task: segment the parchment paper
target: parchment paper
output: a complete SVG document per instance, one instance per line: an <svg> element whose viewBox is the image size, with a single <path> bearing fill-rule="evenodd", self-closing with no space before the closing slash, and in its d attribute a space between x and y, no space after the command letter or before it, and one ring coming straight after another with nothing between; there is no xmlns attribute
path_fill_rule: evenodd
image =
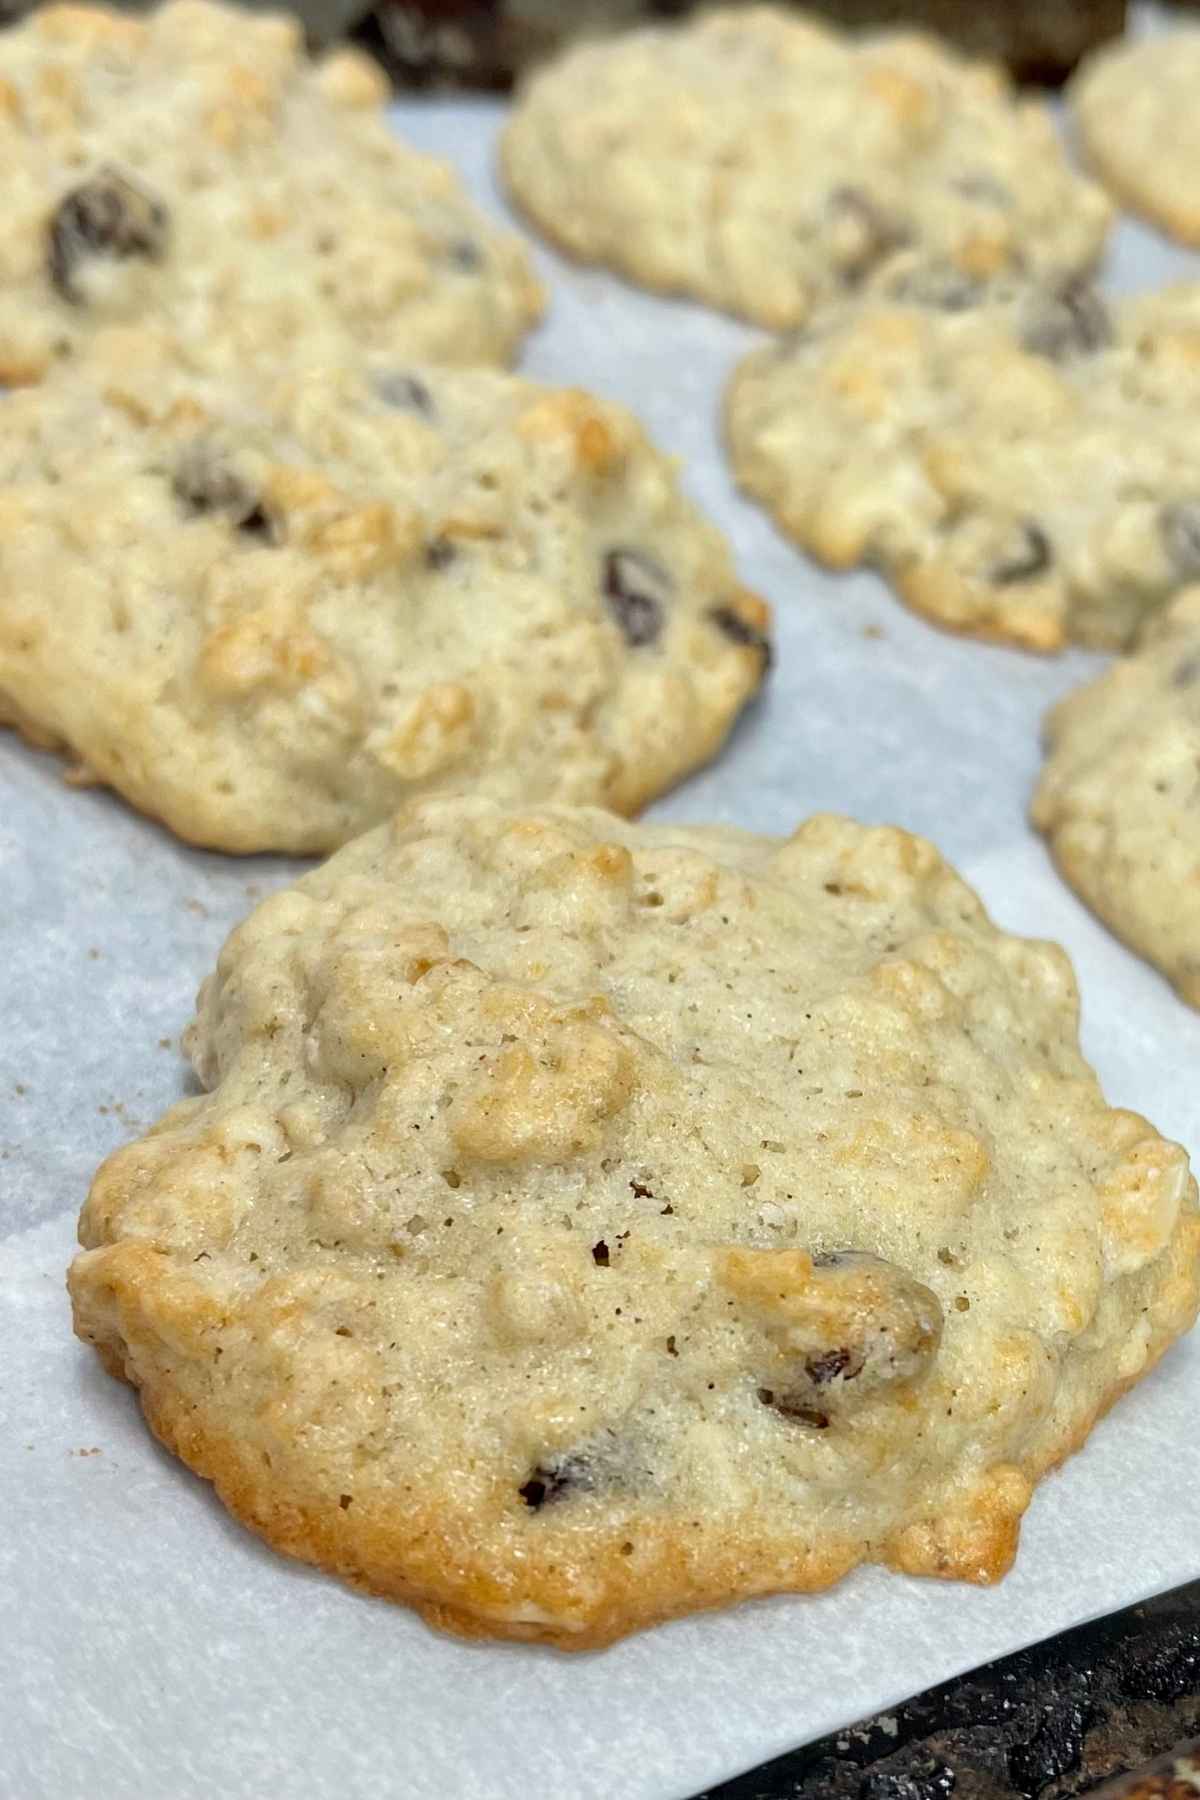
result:
<svg viewBox="0 0 1200 1800"><path fill-rule="evenodd" d="M107 795L65 789L56 763L1 736L0 750L0 1795L5 1800L528 1800L673 1800L996 1655L1200 1573L1200 1340L1180 1345L1033 1501L1015 1573L988 1592L863 1571L823 1598L769 1600L648 1632L606 1653L572 1657L527 1647L464 1647L269 1552L225 1515L208 1490L152 1444L131 1397L71 1338L62 1278L86 1181L103 1153L151 1122L190 1082L175 1046L196 989L232 923L298 866L191 853ZM1074 955L1084 991L1084 1041L1111 1094L1200 1152L1200 1020L1094 922L1059 882L1025 820L1043 708L1099 665L1080 653L1049 662L943 636L906 614L875 578L820 575L733 491L714 431L718 395L733 360L755 334L697 308L659 301L542 255L554 305L524 364L534 375L586 385L638 407L658 439L685 459L687 484L735 539L744 578L776 605L780 657L772 688L718 764L656 808L660 816L785 831L816 807L898 822L936 838L1008 928L1061 939ZM398 109L406 133L457 160L486 204L497 206L488 171L497 105L436 102ZM1153 285L1189 261L1126 224L1110 264L1112 290Z"/></svg>

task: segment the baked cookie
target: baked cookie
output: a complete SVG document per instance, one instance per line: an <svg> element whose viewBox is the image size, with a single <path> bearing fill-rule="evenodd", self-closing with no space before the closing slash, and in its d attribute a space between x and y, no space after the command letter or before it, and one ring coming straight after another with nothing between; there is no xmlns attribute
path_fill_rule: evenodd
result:
<svg viewBox="0 0 1200 1800"><path fill-rule="evenodd" d="M1167 233L1188 244L1200 245L1200 120L1196 116L1195 95L1200 79L1200 30L1181 30L1139 41L1123 41L1099 51L1085 61L1071 83L1069 94L1078 134L1091 169L1122 204L1147 217Z"/></svg>
<svg viewBox="0 0 1200 1800"><path fill-rule="evenodd" d="M382 111L388 83L369 59L346 49L309 63L296 20L253 14L201 0L172 0L144 21L96 7L51 4L0 37L0 144L5 174L5 207L0 232L0 382L33 382L105 324L165 326L203 348L211 364L236 375L285 356L340 354L348 347L454 363L507 361L540 311L540 293L521 247L475 212L450 169L401 145Z"/></svg>
<svg viewBox="0 0 1200 1800"><path fill-rule="evenodd" d="M488 370L311 365L252 399L240 382L184 371L174 344L156 360L143 331L109 335L44 383L9 396L0 448L0 720L77 759L77 779L106 783L190 842L231 851L324 852L384 817L413 792L470 786L506 799L597 801L631 811L713 755L769 664L766 605L738 585L725 539L682 497L674 471L628 413L573 390L553 390Z"/></svg>
<svg viewBox="0 0 1200 1800"><path fill-rule="evenodd" d="M1051 652L1070 640L1104 648L1124 647L1148 613L1200 574L1200 284L1187 284L1114 307L1085 284L973 286L899 262L851 306L828 310L807 334L752 353L735 373L727 400L727 430L737 479L807 551L831 567L876 563L911 606L944 626Z"/></svg>
<svg viewBox="0 0 1200 1800"><path fill-rule="evenodd" d="M647 29L572 50L530 81L502 139L502 164L516 199L559 245L581 259L608 264L649 288L694 296L775 329L797 325L820 298L850 290L900 246L910 243L924 262L984 278L1014 267L1078 272L1094 264L1103 246L1111 211L1100 191L1069 170L1043 105L1017 100L1000 70L964 61L933 39L914 34L851 39L796 14L761 6L713 11L682 27Z"/></svg>
<svg viewBox="0 0 1200 1800"><path fill-rule="evenodd" d="M1047 721L1048 759L1033 804L1033 821L1044 831L1059 868L1079 894L1121 938L1159 967L1189 1003L1200 1008L1200 588L1192 588L1155 621L1136 652L1057 705Z"/></svg>
<svg viewBox="0 0 1200 1800"><path fill-rule="evenodd" d="M518 811L455 797L416 803L256 910L226 943L187 1040L207 1096L187 1099L101 1168L84 1209L70 1282L77 1332L140 1391L152 1429L268 1541L461 1632L593 1646L666 1616L772 1590L818 1590L866 1559L910 1572L990 1582L1009 1567L1032 1487L1193 1321L1200 1298L1200 1213L1185 1154L1133 1113L1110 1110L1077 1045L1077 990L1061 949L1004 935L933 847L902 832L817 816L785 842L718 828L632 827L595 810Z"/></svg>

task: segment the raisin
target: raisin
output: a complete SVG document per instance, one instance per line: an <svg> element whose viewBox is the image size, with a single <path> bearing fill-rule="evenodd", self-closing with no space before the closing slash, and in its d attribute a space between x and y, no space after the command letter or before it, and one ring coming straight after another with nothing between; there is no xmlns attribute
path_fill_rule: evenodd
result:
<svg viewBox="0 0 1200 1800"><path fill-rule="evenodd" d="M374 384L376 394L385 404L396 409L413 411L431 419L436 411L430 389L422 380L409 374L399 373L386 373L376 377Z"/></svg>
<svg viewBox="0 0 1200 1800"><path fill-rule="evenodd" d="M942 1332L942 1312L936 1295L901 1269L867 1252L841 1250L813 1255L813 1298L816 1303L809 1341L803 1345L802 1380L787 1380L796 1404L811 1405L815 1396L821 1409L835 1410L883 1389L897 1394L923 1378L937 1354Z"/></svg>
<svg viewBox="0 0 1200 1800"><path fill-rule="evenodd" d="M987 579L996 586L1016 585L1033 579L1045 572L1051 565L1052 555L1050 540L1040 526L1032 521L1018 521L1012 549L991 565L987 572Z"/></svg>
<svg viewBox="0 0 1200 1800"><path fill-rule="evenodd" d="M244 535L261 540L266 543L275 543L275 527L270 517L261 505L255 505L251 511L237 521L237 527Z"/></svg>
<svg viewBox="0 0 1200 1800"><path fill-rule="evenodd" d="M630 1180L629 1187L636 1198L656 1198L651 1188L634 1178Z"/></svg>
<svg viewBox="0 0 1200 1800"><path fill-rule="evenodd" d="M589 1491L594 1485L593 1472L587 1459L580 1455L571 1454L546 1463L538 1462L530 1477L517 1491L529 1510L538 1511L544 1506L556 1503L574 1491Z"/></svg>
<svg viewBox="0 0 1200 1800"><path fill-rule="evenodd" d="M561 1471L538 1465L532 1477L518 1489L519 1494L529 1508L535 1511L562 1498L572 1485L563 1475Z"/></svg>
<svg viewBox="0 0 1200 1800"><path fill-rule="evenodd" d="M815 1430L826 1430L831 1423L828 1414L813 1406L805 1399L794 1394L780 1393L761 1386L757 1391L759 1401L784 1417L807 1425Z"/></svg>
<svg viewBox="0 0 1200 1800"><path fill-rule="evenodd" d="M1174 570L1182 579L1190 580L1200 576L1200 501L1188 500L1169 504L1163 507L1159 515L1159 531L1164 548Z"/></svg>
<svg viewBox="0 0 1200 1800"><path fill-rule="evenodd" d="M715 626L733 643L755 650L761 656L764 674L771 668L773 660L773 647L767 635L747 620L730 606L719 606L710 610L709 616Z"/></svg>
<svg viewBox="0 0 1200 1800"><path fill-rule="evenodd" d="M608 1245L603 1239L592 1246L592 1255L595 1264L602 1267L608 1267L610 1262L610 1253Z"/></svg>
<svg viewBox="0 0 1200 1800"><path fill-rule="evenodd" d="M176 468L172 483L174 493L190 514L198 516L213 513L224 513L236 528L247 535L272 542L275 537L273 524L257 495L215 452L201 444L193 444L182 456Z"/></svg>
<svg viewBox="0 0 1200 1800"><path fill-rule="evenodd" d="M843 272L849 280L859 280L873 267L908 241L909 233L902 223L886 211L866 192L858 186L846 185L837 188L830 193L826 204L835 224L849 223L858 234L859 244L852 257L845 262Z"/></svg>
<svg viewBox="0 0 1200 1800"><path fill-rule="evenodd" d="M1112 327L1107 307L1099 295L1087 284L1074 282L1040 298L1024 324L1022 341L1026 350L1060 362L1074 355L1090 355L1106 347L1112 341Z"/></svg>
<svg viewBox="0 0 1200 1800"><path fill-rule="evenodd" d="M429 541L425 549L425 561L430 570L441 571L456 559L457 552L454 543L446 538L440 536Z"/></svg>
<svg viewBox="0 0 1200 1800"><path fill-rule="evenodd" d="M838 1348L807 1359L805 1366L807 1375L815 1385L825 1385L841 1376L850 1381L862 1371L863 1357L847 1348Z"/></svg>
<svg viewBox="0 0 1200 1800"><path fill-rule="evenodd" d="M642 551L620 548L606 554L603 565L603 591L611 613L630 647L642 647L655 642L662 632L666 610L673 586L669 575L656 560Z"/></svg>
<svg viewBox="0 0 1200 1800"><path fill-rule="evenodd" d="M108 165L63 197L52 215L48 226L47 263L50 280L60 295L72 305L82 305L85 297L76 281L82 264L97 256L119 261L141 256L150 261L160 261L165 251L170 219L165 205Z"/></svg>

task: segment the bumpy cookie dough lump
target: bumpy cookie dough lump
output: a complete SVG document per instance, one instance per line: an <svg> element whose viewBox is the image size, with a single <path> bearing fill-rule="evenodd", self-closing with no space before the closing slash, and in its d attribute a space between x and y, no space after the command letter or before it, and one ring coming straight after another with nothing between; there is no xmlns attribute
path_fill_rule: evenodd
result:
<svg viewBox="0 0 1200 1800"><path fill-rule="evenodd" d="M1033 820L1046 834L1057 863L1070 884L1119 935L1161 969L1190 1003L1200 1007L1200 588L1192 588L1155 621L1136 652L1060 703L1047 721L1047 761L1033 806Z"/></svg>
<svg viewBox="0 0 1200 1800"><path fill-rule="evenodd" d="M474 211L452 170L399 143L383 112L387 83L370 61L347 49L309 63L295 20L249 14L201 0L174 0L145 20L84 6L52 5L0 36L0 148L5 174L4 218L0 228L0 381L33 382L105 324L168 327L204 349L210 363L243 376L274 360L360 348L455 363L508 361L540 310L540 293L521 247Z"/></svg>
<svg viewBox="0 0 1200 1800"><path fill-rule="evenodd" d="M1070 639L1101 648L1123 648L1147 615L1200 574L1200 478L1196 474L1200 405L1200 286L1188 284L1113 306L1087 284L978 284L929 276L904 259L851 306L826 311L805 334L749 355L735 374L727 399L728 436L737 479L808 552L837 569L868 561L880 567L908 603L943 626L1053 651Z"/></svg>
<svg viewBox="0 0 1200 1800"><path fill-rule="evenodd" d="M1072 109L1085 155L1092 169L1122 204L1144 215L1172 236L1192 245L1200 245L1200 122L1194 100L1200 80L1200 31L1181 30L1139 42L1120 42L1094 54L1081 67L1069 88Z"/></svg>
<svg viewBox="0 0 1200 1800"><path fill-rule="evenodd" d="M552 390L489 371L312 366L252 399L239 383L183 372L173 346L156 365L139 335L109 338L47 383L8 398L0 458L0 716L34 741L73 752L79 778L107 783L188 840L227 850L323 851L382 819L409 793L464 787L513 798L596 800L630 811L714 754L768 667L767 607L738 584L724 538L682 497L674 471L627 413L574 390Z"/></svg>
<svg viewBox="0 0 1200 1800"><path fill-rule="evenodd" d="M715 11L682 27L648 29L574 49L531 79L504 135L501 160L513 193L532 218L573 255L611 266L650 288L693 296L777 329L796 325L820 299L849 290L905 244L927 263L980 279L1018 268L1080 271L1097 260L1108 228L1110 210L1099 190L1069 171L1044 107L1016 99L1001 70L968 62L917 33L852 40L791 12L743 7Z"/></svg>
<svg viewBox="0 0 1200 1800"><path fill-rule="evenodd" d="M930 845L901 833L819 816L784 843L730 831L630 825L590 810L507 811L461 798L413 806L256 910L226 943L187 1041L208 1095L185 1101L101 1169L85 1209L71 1284L78 1330L140 1393L153 1429L268 1540L461 1631L593 1646L655 1619L769 1590L825 1587L864 1559L912 1572L989 1581L1008 1568L1032 1486L1194 1319L1200 1284L1200 1217L1185 1155L1134 1114L1109 1109L1077 1046L1077 993L1061 950L1004 936Z"/></svg>

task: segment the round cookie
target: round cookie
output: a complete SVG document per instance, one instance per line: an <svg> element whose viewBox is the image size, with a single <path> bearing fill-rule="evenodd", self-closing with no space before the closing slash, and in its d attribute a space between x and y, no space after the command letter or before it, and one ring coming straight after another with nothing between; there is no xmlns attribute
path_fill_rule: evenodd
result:
<svg viewBox="0 0 1200 1800"><path fill-rule="evenodd" d="M1104 649L1127 646L1147 614L1200 575L1200 284L1185 284L1114 307L1087 285L973 284L933 277L901 260L852 305L829 309L806 334L752 353L737 369L727 397L727 432L737 479L807 551L832 568L875 563L912 607L944 626L1049 652L1072 640Z"/></svg>
<svg viewBox="0 0 1200 1800"><path fill-rule="evenodd" d="M448 167L404 147L383 112L387 83L371 61L346 48L310 63L295 19L258 16L203 0L173 0L144 20L88 6L49 5L0 36L0 140L5 172L5 210L0 232L0 382L35 382L105 325L170 329L203 350L210 364L236 375L285 357L338 355L350 348L454 363L507 362L541 309L540 291L518 242L484 222Z"/></svg>
<svg viewBox="0 0 1200 1800"><path fill-rule="evenodd" d="M768 666L767 607L738 584L725 539L682 495L673 469L628 413L574 390L552 390L497 372L311 365L252 400L240 382L184 371L174 344L156 361L144 332L106 336L56 376L6 399L0 474L0 719L76 758L75 779L106 783L190 842L231 851L324 852L383 818L411 793L466 786L512 800L598 801L632 811L714 754Z"/></svg>
<svg viewBox="0 0 1200 1800"><path fill-rule="evenodd" d="M1200 246L1200 123L1194 99L1200 80L1200 30L1181 30L1139 41L1120 41L1092 54L1078 70L1068 90L1078 134L1091 169L1119 201L1186 244Z"/></svg>
<svg viewBox="0 0 1200 1800"><path fill-rule="evenodd" d="M777 8L742 7L708 12L683 26L645 29L572 50L529 81L502 138L502 166L517 201L560 246L583 260L606 264L651 289L693 296L772 328L794 327L820 299L852 289L900 247L909 244L923 261L983 279L1015 267L1077 273L1096 262L1111 213L1100 191L1068 169L1044 106L1017 99L1000 69L964 61L935 40L914 34L854 39Z"/></svg>
<svg viewBox="0 0 1200 1800"><path fill-rule="evenodd" d="M817 816L785 842L720 828L634 827L594 810L518 811L458 797L415 804L258 908L227 942L186 1040L207 1095L185 1100L101 1169L85 1206L70 1283L77 1331L140 1392L152 1429L268 1541L461 1632L594 1646L657 1619L765 1591L821 1589L866 1559L912 1573L990 1582L1008 1569L1032 1487L1193 1321L1200 1298L1200 1213L1185 1154L1133 1113L1110 1110L1078 1047L1076 985L1061 949L1004 935L933 847L900 831Z"/></svg>
<svg viewBox="0 0 1200 1800"><path fill-rule="evenodd" d="M1190 1004L1200 1007L1200 588L1192 588L1155 621L1135 652L1062 701L1047 719L1047 760L1033 804L1033 821L1045 833L1059 869L1079 894L1122 939L1160 968Z"/></svg>

